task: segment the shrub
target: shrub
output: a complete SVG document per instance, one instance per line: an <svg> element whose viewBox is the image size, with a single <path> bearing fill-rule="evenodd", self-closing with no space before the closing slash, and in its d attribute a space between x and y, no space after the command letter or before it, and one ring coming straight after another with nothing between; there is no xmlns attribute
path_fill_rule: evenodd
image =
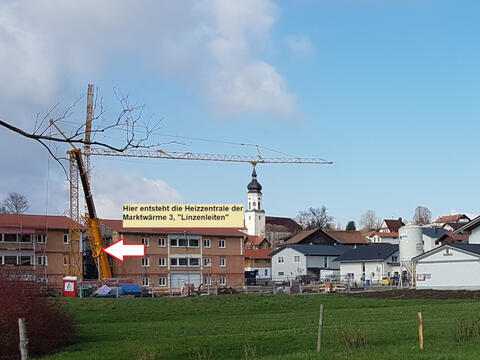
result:
<svg viewBox="0 0 480 360"><path fill-rule="evenodd" d="M458 342L462 342L476 338L480 337L480 318L476 317L477 318L461 319L454 320L451 326L451 330L454 341Z"/></svg>
<svg viewBox="0 0 480 360"><path fill-rule="evenodd" d="M29 275L22 272L5 270L0 270L0 339L1 359L19 359L19 351L18 318L25 318L29 352L30 356L40 356L51 352L74 341L75 331L72 318L63 311L58 302L46 297L42 287L34 281L29 280Z"/></svg>
<svg viewBox="0 0 480 360"><path fill-rule="evenodd" d="M337 329L337 335L341 342L345 347L352 348L358 348L366 346L368 338L368 336L365 330L357 326L348 325L344 327Z"/></svg>

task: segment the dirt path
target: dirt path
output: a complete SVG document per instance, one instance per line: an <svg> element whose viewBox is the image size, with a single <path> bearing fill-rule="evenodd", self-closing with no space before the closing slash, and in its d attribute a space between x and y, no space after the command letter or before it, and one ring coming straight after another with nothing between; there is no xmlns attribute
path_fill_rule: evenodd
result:
<svg viewBox="0 0 480 360"><path fill-rule="evenodd" d="M395 289L390 291L365 292L349 295L353 297L366 298L393 299L403 299L407 300L412 299L439 299L443 300L450 299L465 299L480 300L480 291L454 290L419 290L399 289Z"/></svg>

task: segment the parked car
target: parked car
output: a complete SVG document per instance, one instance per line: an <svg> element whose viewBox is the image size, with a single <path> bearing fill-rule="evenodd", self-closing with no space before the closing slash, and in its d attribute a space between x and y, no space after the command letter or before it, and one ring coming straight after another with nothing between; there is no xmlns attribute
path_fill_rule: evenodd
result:
<svg viewBox="0 0 480 360"><path fill-rule="evenodd" d="M384 286L388 286L392 284L392 279L389 277L383 277L381 281L381 285Z"/></svg>
<svg viewBox="0 0 480 360"><path fill-rule="evenodd" d="M313 275L300 275L296 276L295 280L300 282L303 285L305 285L313 283L317 280L316 279Z"/></svg>

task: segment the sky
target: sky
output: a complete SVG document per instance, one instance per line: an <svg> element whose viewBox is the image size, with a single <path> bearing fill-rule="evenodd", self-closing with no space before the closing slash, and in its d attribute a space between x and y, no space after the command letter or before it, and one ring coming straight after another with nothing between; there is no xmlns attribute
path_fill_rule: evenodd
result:
<svg viewBox="0 0 480 360"><path fill-rule="evenodd" d="M263 188L264 206L267 216L293 217L306 208L326 206L335 223L357 222L362 214L373 209L380 218L412 218L416 206L427 206L435 217L456 212L475 214L480 212L475 189L480 170L472 161L476 153L480 121L480 62L478 1L412 0L274 0L127 1L1 0L0 11L0 119L31 132L38 114L58 117L79 98L69 117L58 124L68 130L84 121L87 83L95 84L98 98L103 100L103 122L115 121L122 109L115 94L127 94L132 104L144 105L143 118L161 121L161 128L152 135L152 142L162 142L162 150L257 155L256 147L239 144L260 144L262 156L285 156L267 149L303 157L318 157L335 162L331 165L296 165L258 164L257 177ZM252 169L250 164L195 162L168 160L94 157L92 187L99 217L120 219L122 203L246 203L246 189ZM31 214L65 214L68 208L68 186L62 169L40 144L0 127L0 199L14 191L28 196ZM109 143L118 141L113 133L98 139ZM60 144L54 151L62 155L68 148Z"/></svg>

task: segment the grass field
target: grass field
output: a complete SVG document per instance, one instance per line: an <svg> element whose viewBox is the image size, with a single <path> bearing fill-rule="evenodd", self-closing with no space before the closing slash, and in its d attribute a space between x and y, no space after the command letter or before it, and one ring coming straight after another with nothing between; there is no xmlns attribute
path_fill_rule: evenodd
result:
<svg viewBox="0 0 480 360"><path fill-rule="evenodd" d="M451 324L453 320L480 316L480 302L464 300L394 300L362 299L333 294L295 296L280 295L224 296L154 299L62 299L63 305L74 315L78 330L78 342L60 352L42 359L194 359L202 360L215 359L369 359L480 359L480 341L475 340L462 343L453 342ZM368 343L364 349L347 349L341 343L336 332L347 324L356 324L368 333ZM325 307L323 349L320 357L316 352L319 307L322 302ZM418 348L418 311L422 311L424 319L425 348L422 352Z"/></svg>

